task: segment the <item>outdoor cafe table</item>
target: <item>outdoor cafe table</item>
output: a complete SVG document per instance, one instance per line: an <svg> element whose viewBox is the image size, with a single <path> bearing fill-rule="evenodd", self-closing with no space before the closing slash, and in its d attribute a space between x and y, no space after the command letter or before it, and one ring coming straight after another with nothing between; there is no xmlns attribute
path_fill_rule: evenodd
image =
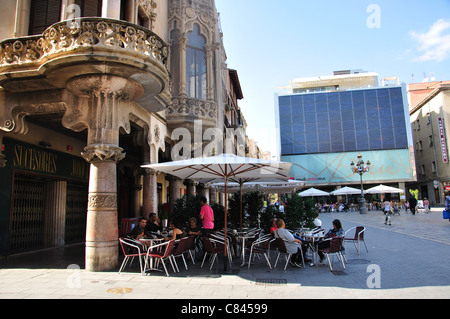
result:
<svg viewBox="0 0 450 319"><path fill-rule="evenodd" d="M145 238L139 240L145 243L148 242L149 244L150 245L145 245L147 252L147 254L150 249L153 249L154 246L159 244L165 241L165 239L163 238ZM160 271L159 269L155 268L153 268L153 258L150 258L149 264L149 268L145 269L145 272L152 271ZM160 249L160 248L161 247L157 248Z"/></svg>
<svg viewBox="0 0 450 319"><path fill-rule="evenodd" d="M325 236L310 235L303 235L302 237L305 242L309 245L313 253L313 264L309 264L311 265L312 267L314 263L316 266L317 264L318 244L324 240L325 238Z"/></svg>
<svg viewBox="0 0 450 319"><path fill-rule="evenodd" d="M247 239L250 239L255 237L255 232L253 231L238 231L234 232L233 230L233 235L239 240L242 242L242 247L241 256L242 262L241 266L242 268L245 264L245 252L246 248L245 243Z"/></svg>

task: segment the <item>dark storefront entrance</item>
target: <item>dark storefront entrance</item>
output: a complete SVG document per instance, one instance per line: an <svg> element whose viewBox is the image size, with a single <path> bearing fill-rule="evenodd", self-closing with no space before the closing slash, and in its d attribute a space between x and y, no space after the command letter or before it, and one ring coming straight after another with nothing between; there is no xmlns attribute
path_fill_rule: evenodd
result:
<svg viewBox="0 0 450 319"><path fill-rule="evenodd" d="M1 236L0 255L8 255L76 243L84 242L86 230L86 214L88 195L88 187L89 165L81 158L54 151L41 147L5 138L3 142L5 146L5 154L8 161L6 167L0 171L2 183L0 187L0 204Z"/></svg>

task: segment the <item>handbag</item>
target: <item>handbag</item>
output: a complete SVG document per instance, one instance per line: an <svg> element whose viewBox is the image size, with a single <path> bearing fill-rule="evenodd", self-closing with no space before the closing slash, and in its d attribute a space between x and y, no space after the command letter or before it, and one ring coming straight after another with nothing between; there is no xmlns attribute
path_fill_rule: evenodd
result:
<svg viewBox="0 0 450 319"><path fill-rule="evenodd" d="M450 219L450 211L444 210L443 211L443 219Z"/></svg>

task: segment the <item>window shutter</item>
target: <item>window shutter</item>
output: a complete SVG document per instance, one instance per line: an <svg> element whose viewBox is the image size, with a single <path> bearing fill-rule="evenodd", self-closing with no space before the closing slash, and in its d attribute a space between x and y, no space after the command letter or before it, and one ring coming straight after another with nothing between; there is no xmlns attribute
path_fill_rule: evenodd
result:
<svg viewBox="0 0 450 319"><path fill-rule="evenodd" d="M61 0L33 0L31 6L29 34L34 35L41 34L51 25L60 21L61 9Z"/></svg>
<svg viewBox="0 0 450 319"><path fill-rule="evenodd" d="M75 2L79 7L80 5L81 13L82 17L101 17L102 0L76 0Z"/></svg>

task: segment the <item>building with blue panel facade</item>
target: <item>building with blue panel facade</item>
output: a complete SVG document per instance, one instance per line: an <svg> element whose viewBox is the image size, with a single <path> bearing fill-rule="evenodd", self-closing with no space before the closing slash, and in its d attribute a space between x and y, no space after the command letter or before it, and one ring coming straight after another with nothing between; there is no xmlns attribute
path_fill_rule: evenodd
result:
<svg viewBox="0 0 450 319"><path fill-rule="evenodd" d="M371 172L364 178L367 183L402 183L415 180L414 159L408 109L405 100L405 88L397 84L378 86L378 75L373 73L347 71L330 77L293 80L285 93L277 96L278 110L279 137L281 160L294 163L292 173L296 179L303 180L310 184L319 185L338 185L359 183L359 177L351 172L350 163L356 160L359 153L364 153L364 159L370 159L373 164Z"/></svg>

